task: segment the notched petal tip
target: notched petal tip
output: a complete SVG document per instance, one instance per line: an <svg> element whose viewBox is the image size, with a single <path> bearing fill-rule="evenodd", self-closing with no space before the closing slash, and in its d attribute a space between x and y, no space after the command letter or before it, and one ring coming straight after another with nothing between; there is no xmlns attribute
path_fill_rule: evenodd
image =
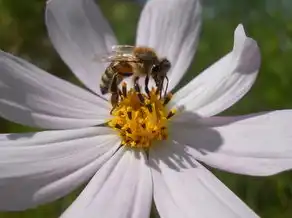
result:
<svg viewBox="0 0 292 218"><path fill-rule="evenodd" d="M261 59L260 51L257 42L253 39L247 36L245 32L244 28L242 24L239 24L235 30L234 33L234 44L233 51L236 55L234 56L238 59L241 59L240 63L238 63L237 70L240 73L246 74L250 74L257 73L260 67Z"/></svg>
<svg viewBox="0 0 292 218"><path fill-rule="evenodd" d="M234 34L235 34L235 38L238 36L246 37L246 34L244 28L242 24L239 24L236 28Z"/></svg>

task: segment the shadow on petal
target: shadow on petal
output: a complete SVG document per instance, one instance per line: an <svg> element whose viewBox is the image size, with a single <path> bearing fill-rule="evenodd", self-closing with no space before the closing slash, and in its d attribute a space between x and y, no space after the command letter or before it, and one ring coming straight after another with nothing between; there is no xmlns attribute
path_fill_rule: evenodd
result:
<svg viewBox="0 0 292 218"><path fill-rule="evenodd" d="M204 155L211 151L215 151L219 149L223 142L223 140L218 131L215 130L207 126L203 126L198 122L201 118L197 115L192 113L186 113L184 112L187 117L188 122L173 122L170 127L169 134L169 138L166 142L154 144L150 151L149 155L152 167L159 171L159 165L160 161L164 162L167 166L174 170L179 171L189 168L196 168L196 163L195 159L193 155L194 151L190 152L190 149L193 149L201 155Z"/></svg>
<svg viewBox="0 0 292 218"><path fill-rule="evenodd" d="M162 162L168 166L170 168L176 171L182 171L183 169L192 168L196 168L197 166L195 163L195 159L188 152L188 147L183 145L179 148L181 149L175 149L176 145L175 146L176 143L172 141L168 141L156 146L152 148L151 149L149 155L149 166L160 172L160 163Z"/></svg>
<svg viewBox="0 0 292 218"><path fill-rule="evenodd" d="M17 134L13 133L12 134L8 134L7 137L9 140L18 140L24 138L33 138L34 136L37 132L30 132L28 133L21 133Z"/></svg>
<svg viewBox="0 0 292 218"><path fill-rule="evenodd" d="M224 120L225 122L220 121L213 118L204 118L192 112L185 111L178 115L180 116L171 123L169 136L170 136L174 143L178 144L183 145L193 146L195 143L195 147L202 155L207 151L215 151L219 149L223 142L223 139L218 131L212 128L215 125L225 124L229 124L233 121L230 119L228 120Z"/></svg>
<svg viewBox="0 0 292 218"><path fill-rule="evenodd" d="M181 145L181 146L186 145L191 147L195 149L203 155L209 152L214 152L220 149L224 142L224 139L216 128L219 127L229 126L238 122L243 122L248 119L250 124L253 123L252 119L256 119L254 121L255 126L257 123L256 117L266 116L265 122L269 122L269 115L271 115L275 112L261 112L253 114L237 116L233 116L219 117L221 116L207 117L203 118L194 113L190 112L184 111L177 120L174 120L170 129L170 136L173 141L174 142Z"/></svg>

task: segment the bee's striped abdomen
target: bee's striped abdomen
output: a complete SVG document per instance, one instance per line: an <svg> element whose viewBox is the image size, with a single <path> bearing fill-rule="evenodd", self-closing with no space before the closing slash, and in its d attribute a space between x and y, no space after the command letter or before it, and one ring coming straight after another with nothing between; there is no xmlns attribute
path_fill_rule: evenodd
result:
<svg viewBox="0 0 292 218"><path fill-rule="evenodd" d="M100 86L100 90L103 95L108 93L109 91L109 89L113 76L115 73L113 69L113 64L115 63L111 63L106 69L102 76Z"/></svg>
<svg viewBox="0 0 292 218"><path fill-rule="evenodd" d="M118 86L124 77L127 77L133 75L133 72L132 67L128 62L124 61L117 61L115 62L111 62L111 63L106 69L102 76L100 86L100 90L103 95L108 93L111 92L110 87ZM113 80L115 75L117 75L114 84L112 84Z"/></svg>
<svg viewBox="0 0 292 218"><path fill-rule="evenodd" d="M103 95L108 93L108 88L109 90L108 86L103 83L101 83L100 86L100 90Z"/></svg>

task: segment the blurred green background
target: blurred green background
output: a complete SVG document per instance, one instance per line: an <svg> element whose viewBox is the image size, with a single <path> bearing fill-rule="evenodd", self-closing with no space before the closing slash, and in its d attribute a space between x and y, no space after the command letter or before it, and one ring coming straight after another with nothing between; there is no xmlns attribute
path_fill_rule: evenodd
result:
<svg viewBox="0 0 292 218"><path fill-rule="evenodd" d="M243 23L248 34L258 42L262 55L262 63L261 72L256 83L250 92L237 104L224 113L230 115L288 108L292 108L292 100L291 96L292 86L292 0L286 0L203 0L204 10L204 19L199 47L193 64L181 85L184 84L209 65L228 52L232 47L234 29L239 23ZM60 59L52 47L48 38L44 22L44 16L45 0L0 0L0 48L5 51L10 52L30 61L36 65L48 71L73 82L78 82ZM263 218L292 218L292 172L286 172L279 175L268 177L253 177L234 175L213 170L215 174L232 190ZM99 3L105 15L109 20L121 44L133 44L135 40L136 25L143 5L130 0L100 0ZM72 202L80 190L56 202L23 212L11 213L0 213L0 218L56 218ZM33 130L1 119L0 131L4 133L9 132L23 132Z"/></svg>

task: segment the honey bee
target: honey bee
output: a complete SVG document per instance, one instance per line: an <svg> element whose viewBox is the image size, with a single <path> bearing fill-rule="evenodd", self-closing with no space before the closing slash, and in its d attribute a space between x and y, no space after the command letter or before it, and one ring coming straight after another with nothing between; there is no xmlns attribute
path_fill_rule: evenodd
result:
<svg viewBox="0 0 292 218"><path fill-rule="evenodd" d="M167 73L171 66L170 62L165 58L159 59L154 49L148 47L123 45L117 45L112 47L112 54L105 57L102 60L110 63L103 74L100 86L101 93L103 94L112 93L111 102L114 108L116 106L119 100L119 89L118 87L122 80L127 77L133 76L134 88L140 94L140 87L138 81L141 76L146 76L145 81L145 91L148 95L150 92L148 87L149 83L149 77L153 78L157 87L157 89L160 93L162 92L164 79L167 79L166 91L167 89L168 83ZM140 95L139 99L143 102L142 94Z"/></svg>

